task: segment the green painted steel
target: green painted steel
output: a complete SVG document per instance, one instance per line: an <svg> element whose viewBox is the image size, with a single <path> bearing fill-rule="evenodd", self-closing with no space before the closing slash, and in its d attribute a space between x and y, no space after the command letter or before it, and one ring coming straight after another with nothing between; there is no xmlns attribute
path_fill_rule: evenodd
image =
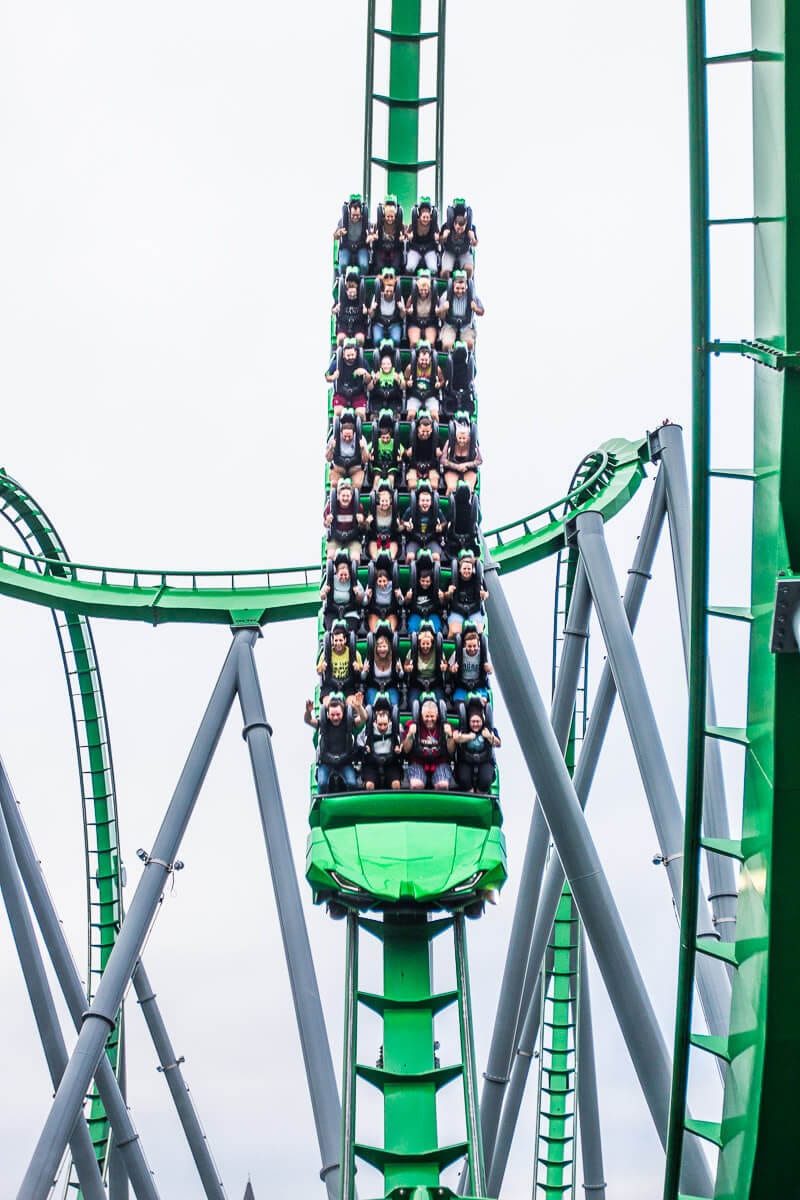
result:
<svg viewBox="0 0 800 1200"><path fill-rule="evenodd" d="M178 623L221 624L266 624L318 615L320 566L211 571L176 571L160 569L122 568L83 564L0 546L0 594L81 616L140 621L151 624ZM630 500L644 477L644 465L649 455L647 438L634 443L618 438L605 443L590 458L596 466L575 490L528 515L487 532L484 539L501 573L509 573L554 554L564 544L567 519L560 511L568 500L573 504L570 514L599 510L608 521ZM0 473L0 481L11 481L9 476Z"/></svg>
<svg viewBox="0 0 800 1200"><path fill-rule="evenodd" d="M575 1195L576 1178L575 1159L577 1128L576 1093L578 1064L577 1059L578 957L580 930L579 918L569 886L565 883L557 911L544 969L539 1085L537 1112L534 1196L543 1200L564 1200Z"/></svg>
<svg viewBox="0 0 800 1200"><path fill-rule="evenodd" d="M396 195L408 216L421 191L431 190L420 186L426 172L434 171L434 203L442 204L441 183L443 143L444 58L445 0L438 0L435 28L422 29L422 0L392 0L390 26L386 28L376 26L376 0L369 0L368 13L363 190L365 199L374 203L383 199L383 194L375 195L374 166L386 170L386 193ZM420 157L420 113L427 106L432 106L435 114L433 157ZM389 71L386 91L375 91L376 44L379 40L389 42ZM387 116L388 133L385 154L375 144L375 105L384 106ZM436 43L436 68L429 81L423 66L423 45L431 40ZM426 92L424 85L430 82L433 87Z"/></svg>
<svg viewBox="0 0 800 1200"><path fill-rule="evenodd" d="M355 1140L351 1148L344 1148L383 1173L386 1198L425 1200L452 1197L452 1191L440 1183L441 1172L466 1155L471 1168L479 1174L480 1149L468 1128L462 1141L445 1145L438 1143L437 1092L448 1084L464 1079L470 998L459 984L447 992L435 992L431 980L431 942L453 928L453 917L429 919L423 911L387 910L382 920L360 917L357 927L381 941L383 962L383 988L379 994L359 989L356 976L351 982L356 1003L376 1013L383 1022L383 1038L376 1067L348 1060L347 1047L355 1054L354 1018L345 1026L345 1079L353 1074L377 1089L382 1094L384 1110L384 1145L375 1147ZM455 1003L458 1007L462 1060L441 1067L436 1053L435 1018ZM341 1200L352 1200L355 1189L351 1186ZM351 962L358 963L357 953Z"/></svg>
<svg viewBox="0 0 800 1200"><path fill-rule="evenodd" d="M87 954L88 972L87 999L92 1000L113 946L123 915L119 835L113 763L102 685L91 628L85 615L52 611L68 689L78 765L84 832L88 943ZM35 500L17 481L0 471L0 515L12 526L28 552L38 552L46 556L53 572L66 571L67 552L52 522ZM107 1171L111 1130L97 1091L92 1088L87 1119L94 1148L103 1174ZM120 1021L110 1035L106 1049L113 1068L122 1067L122 1025ZM70 1191L79 1187L73 1167L67 1184Z"/></svg>
<svg viewBox="0 0 800 1200"><path fill-rule="evenodd" d="M729 1037L721 1044L692 1032L689 1017L694 947L690 924L684 928L676 1048L678 1054L669 1147L671 1171L663 1194L670 1200L676 1196L680 1129L676 1109L682 1105L688 1042L729 1061L721 1123L683 1119L684 1128L720 1146L715 1192L717 1200L756 1200L796 1194L800 1161L795 1130L796 1082L800 1066L800 980L794 966L797 921L800 917L794 850L800 830L796 734L800 712L800 659L797 654L771 654L770 629L777 575L795 570L800 560L800 507L798 477L800 379L797 374L800 309L800 11L786 0L751 0L753 50L703 61L705 5L699 0L688 4L694 110L692 145L695 320L695 435L700 447L694 478L693 704L691 709L689 790L685 877L693 900L699 863L702 750L705 736L721 737L741 747L744 782L741 844L708 847L741 860L736 943L719 948L735 968ZM747 218L754 226L755 324L753 340L728 343L712 341L701 324L709 310L707 165L710 144L703 100L707 71L737 60L753 63L754 216ZM709 480L725 476L752 490L752 559L749 603L739 610L750 630L746 727L739 729L707 729L702 701L707 621L727 606L708 606L707 560L710 541L706 512ZM754 358L754 451L752 469L709 468L707 454L712 418L723 406L713 404L708 383L711 359L720 349Z"/></svg>
<svg viewBox="0 0 800 1200"><path fill-rule="evenodd" d="M476 895L502 886L506 878L506 858L499 805L495 797L449 793L437 794L434 804L429 794L410 791L373 792L315 797L311 810L307 857L307 875L317 902L342 894L355 903L370 906L408 900L418 903L462 904Z"/></svg>
<svg viewBox="0 0 800 1200"><path fill-rule="evenodd" d="M542 1000L533 1195L544 1200L567 1200L575 1195L577 1128L577 1034L580 1002L579 951L581 929L579 916L569 884L565 881L542 971ZM574 541L559 550L556 574L551 689L555 691L579 557ZM578 747L587 730L588 640L587 636L564 758L571 776L574 772ZM592 455L580 464L570 485L570 494L575 495L593 473ZM573 500L564 502L565 516L572 511Z"/></svg>

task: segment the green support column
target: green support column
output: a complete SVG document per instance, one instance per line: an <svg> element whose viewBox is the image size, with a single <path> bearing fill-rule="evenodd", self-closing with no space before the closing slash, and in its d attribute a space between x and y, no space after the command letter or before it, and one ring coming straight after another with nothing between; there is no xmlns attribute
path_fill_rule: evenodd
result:
<svg viewBox="0 0 800 1200"><path fill-rule="evenodd" d="M386 1164L384 1175L387 1194L396 1186L436 1186L440 1180L437 1162L425 1162L422 1156L437 1145L436 1084L413 1078L434 1070L434 1047L433 1006L424 1002L431 997L430 949L425 914L412 918L398 918L388 913L384 923L384 990L387 995L401 995L420 1003L387 1010L384 1016L384 1071L406 1077L384 1086L384 1144L388 1153L408 1156L406 1162Z"/></svg>
<svg viewBox="0 0 800 1200"><path fill-rule="evenodd" d="M388 160L390 164L402 163L409 164L416 163L419 157L419 119L421 0L392 0L392 40L390 54L390 95L394 102L389 109ZM400 203L408 212L416 200L417 167L402 167L391 165L388 171L388 192L396 194Z"/></svg>

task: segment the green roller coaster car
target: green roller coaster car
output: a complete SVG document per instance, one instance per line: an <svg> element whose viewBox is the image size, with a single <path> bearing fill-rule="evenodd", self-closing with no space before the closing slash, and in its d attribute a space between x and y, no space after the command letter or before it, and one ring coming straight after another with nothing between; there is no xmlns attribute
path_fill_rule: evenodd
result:
<svg viewBox="0 0 800 1200"><path fill-rule="evenodd" d="M443 907L464 907L484 893L500 888L507 878L505 842L497 797L443 792L376 791L315 797L311 807L306 872L317 904L335 898L362 907L376 907L406 901Z"/></svg>

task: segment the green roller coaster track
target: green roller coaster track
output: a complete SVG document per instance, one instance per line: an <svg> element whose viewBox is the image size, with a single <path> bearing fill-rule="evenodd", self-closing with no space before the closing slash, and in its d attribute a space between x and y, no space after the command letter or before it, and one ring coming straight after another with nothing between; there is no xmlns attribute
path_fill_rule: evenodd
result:
<svg viewBox="0 0 800 1200"><path fill-rule="evenodd" d="M157 624L171 623L259 625L318 615L320 566L217 571L182 571L112 567L73 563L50 553L35 553L0 546L0 594L84 617L101 617ZM586 471L578 486L550 504L518 520L486 532L486 544L501 573L510 573L553 554L565 543L565 504L571 512L598 511L608 520L631 498L641 482L649 452L646 438L637 443L614 438L586 457ZM24 490L8 476L0 474L0 487L25 496Z"/></svg>
<svg viewBox="0 0 800 1200"><path fill-rule="evenodd" d="M800 426L798 412L800 229L800 12L784 0L752 0L752 47L717 57L707 55L705 0L688 0L692 180L694 401L693 536L689 757L680 972L665 1200L699 1200L679 1194L681 1155L686 1135L702 1137L720 1147L714 1200L765 1200L797 1194L795 1096L800 1057L798 973L793 969L799 899L794 880L798 827L796 731L800 700L800 661L795 648L783 654L772 629L776 584L793 583L800 572L800 512L795 478ZM89 920L89 994L103 970L122 916L114 780L102 690L88 618L255 626L316 615L319 566L222 572L123 569L72 563L47 517L25 489L4 472L0 476L0 510L22 539L23 550L0 547L0 594L53 609L68 684L83 797ZM422 31L420 0L393 0L391 28L377 30L370 0L364 192L369 197L375 167L386 171L387 187L409 204L427 170L435 170L435 195L441 200L445 5L439 0L437 30ZM587 457L580 485L551 505L486 534L486 545L501 572L512 572L562 550L567 514L594 510L609 519L632 497L643 476L649 445L616 439ZM754 204L749 214L712 214L709 207L708 74L733 62L750 63L753 83ZM753 228L756 299L753 338L715 337L710 325L711 234L715 227L749 223ZM750 489L753 515L750 599L746 607L712 603L710 512L717 483ZM712 422L720 417L711 389L715 358L732 354L755 363L753 463L727 465L710 461ZM708 723L709 619L743 621L750 637L746 724L739 728ZM743 784L742 838L722 844L703 837L703 770L705 745L711 737L741 748ZM741 864L736 940L732 943L696 943L700 850L732 856ZM734 971L730 1034L718 1040L694 1031L691 1019L696 953L721 956ZM438 1006L456 999L433 994L417 941L388 926L380 931L393 973L414 979L415 1017L427 1023ZM692 1052L711 1053L727 1063L722 1121L690 1119L685 1096ZM574 996L557 982L573 975L574 947L557 933L551 958L554 1010L569 1020ZM438 46L435 96L419 91L420 45L435 37ZM382 1069L369 1081L394 1094L400 1108L411 1097L393 1075L390 1021ZM379 37L390 42L391 77L386 92L373 90L374 44ZM403 1183L393 1166L419 1151L407 1146L395 1153L360 1147L386 1170L387 1185ZM109 1126L95 1096L90 1117L96 1153L106 1166ZM423 1080L412 1103L430 1105L441 1080L433 1061L418 1064ZM429 157L419 157L420 109L435 105L435 144ZM373 148L374 105L388 108L389 148ZM550 1075L568 1076L568 1041L551 1047ZM449 1150L470 1154L473 1179L480 1177L479 1146L471 1139ZM564 1192L566 1160L553 1165L552 1188ZM567 895L557 921L573 922ZM398 996L394 1020L410 999ZM470 1007L460 996L462 1020Z"/></svg>
<svg viewBox="0 0 800 1200"><path fill-rule="evenodd" d="M774 653L770 638L777 580L796 572L799 558L797 468L798 442L798 284L800 280L800 16L796 4L751 0L752 45L731 54L711 56L707 48L707 4L702 0L688 3L692 209L694 389L694 511L689 753L681 964L665 1200L676 1198L684 1135L699 1136L719 1147L716 1200L754 1200L797 1193L797 1155L788 1149L795 1141L796 1082L800 1061L798 976L793 966L798 909L794 855L798 831L796 731L800 697L800 659L796 653ZM697 909L700 848L731 856L741 864L735 945L716 946L734 971L730 1032L724 1040L693 1032L691 1006L696 953L710 953L709 944L696 943L691 923ZM711 212L709 183L715 148L708 116L709 79L734 63L749 63L752 74L754 208L747 213ZM711 329L712 267L719 250L716 236L737 223L752 227L755 290L754 337L730 342ZM732 607L709 599L716 580L710 567L711 523L720 487L749 489L752 501L752 549L749 603ZM749 635L746 725L722 728L708 723L705 702L710 658L709 619L743 621ZM729 353L754 362L753 462L730 464L711 461L712 434L724 416L724 396L713 392L714 363ZM703 750L708 738L719 739L740 750L743 785L742 838L723 845L703 838ZM690 1047L728 1063L722 1121L692 1120L685 1109Z"/></svg>

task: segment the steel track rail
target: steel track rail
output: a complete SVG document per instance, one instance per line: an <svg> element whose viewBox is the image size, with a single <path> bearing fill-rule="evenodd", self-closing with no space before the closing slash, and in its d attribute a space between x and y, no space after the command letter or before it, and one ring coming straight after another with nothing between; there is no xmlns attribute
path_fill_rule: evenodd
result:
<svg viewBox="0 0 800 1200"><path fill-rule="evenodd" d="M115 780L103 689L91 627L85 615L53 609L52 613L67 684L78 767L83 819L88 923L88 966L87 997L91 1001L115 940L122 917L121 868ZM68 553L51 520L28 492L7 474L0 472L0 515L12 526L28 552L45 555L53 573L68 571ZM102 1174L107 1171L111 1131L102 1103L94 1087L90 1095L89 1128ZM121 1066L121 1027L118 1023L108 1042L108 1055L116 1074ZM67 1188L76 1190L79 1186L72 1167Z"/></svg>
<svg viewBox="0 0 800 1200"><path fill-rule="evenodd" d="M60 546L50 554L24 552L0 546L0 594L74 614L151 623L263 624L315 616L319 607L319 565L254 570L192 571L109 567L72 562L65 557ZM637 443L614 438L586 458L587 469L578 486L571 492L523 518L486 532L486 543L501 573L510 573L557 552L564 545L566 522L580 512L599 511L607 521L632 498L644 476L644 464L649 458L647 438ZM22 488L6 474L0 472L0 495Z"/></svg>

